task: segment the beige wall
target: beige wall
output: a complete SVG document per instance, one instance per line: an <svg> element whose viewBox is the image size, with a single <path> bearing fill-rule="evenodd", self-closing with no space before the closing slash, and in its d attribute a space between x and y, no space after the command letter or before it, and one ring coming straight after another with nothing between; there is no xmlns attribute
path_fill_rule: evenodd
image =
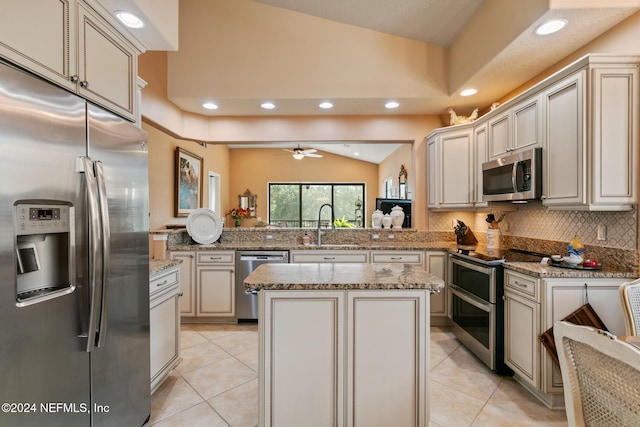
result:
<svg viewBox="0 0 640 427"><path fill-rule="evenodd" d="M268 218L267 194L269 182L364 182L366 186L366 202L365 220L369 217L375 208L375 199L377 192L378 165L324 152L322 158L307 158L300 160L293 159L290 154L281 149L271 148L272 149L229 149L229 190L228 209L238 206L238 195L243 193L248 189L257 196L257 216L266 222ZM243 222L243 226L251 226L257 219L251 219ZM226 226L232 226L227 219Z"/></svg>
<svg viewBox="0 0 640 427"><path fill-rule="evenodd" d="M415 185L416 181L414 177L416 159L413 155L413 143L405 143L379 164L378 173L378 188L377 197L385 197L384 190L383 181L390 177L394 180L392 187L394 194L399 195L399 173L402 165L404 165L408 175L407 179L407 183L409 194L409 198L413 199L415 196Z"/></svg>
<svg viewBox="0 0 640 427"><path fill-rule="evenodd" d="M203 207L208 206L208 172L213 171L224 177L229 177L228 147L220 145L210 145L203 147L195 142L174 138L151 124L143 122L143 129L148 132L149 182L150 230L162 229L168 224L186 224L186 218L175 218L174 213L175 191L175 156L176 148L180 147L194 154L203 158ZM221 185L221 201L227 201L229 192L224 179Z"/></svg>
<svg viewBox="0 0 640 427"><path fill-rule="evenodd" d="M183 113L166 99L166 53L148 52L140 56L139 75L150 84L143 90L142 113L146 121L163 130L166 134L158 139L168 138L165 144L187 144L200 147L186 140L222 142L289 141L328 141L335 140L370 141L408 141L413 143L411 157L412 168L407 164L410 186L415 191L414 214L417 229L429 229L426 205L427 178L426 163L426 145L423 139L430 131L441 126L441 118L437 116L329 116L305 117L224 117L214 118ZM580 50L572 54L527 84L506 95L504 99L509 98L588 52L609 53L640 53L640 13L636 13ZM156 212L155 202L152 206L152 228L163 221L176 222L172 217L172 209L160 206L161 212ZM159 167L153 156L150 148L151 167L161 169L170 165L169 176L173 174L172 153L166 152ZM390 160L379 167L378 183L385 176L399 168L395 161ZM228 192L222 200L230 200L246 187ZM223 164L224 155L211 153ZM258 205L264 205L265 198L259 196ZM226 172L220 168L219 172L223 177L223 183ZM164 203L172 206L172 197ZM209 156L209 147L204 151Z"/></svg>

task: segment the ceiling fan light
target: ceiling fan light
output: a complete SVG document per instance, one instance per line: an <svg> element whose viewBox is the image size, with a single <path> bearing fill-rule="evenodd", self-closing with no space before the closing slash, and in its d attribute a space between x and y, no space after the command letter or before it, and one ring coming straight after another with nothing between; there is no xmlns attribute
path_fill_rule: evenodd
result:
<svg viewBox="0 0 640 427"><path fill-rule="evenodd" d="M292 153L292 157L297 160L300 160L304 158L305 157L304 154L297 152L293 154Z"/></svg>
<svg viewBox="0 0 640 427"><path fill-rule="evenodd" d="M542 24L536 28L535 33L539 35L548 35L556 32L560 30L566 26L567 21L563 19L555 19L557 20L552 20Z"/></svg>

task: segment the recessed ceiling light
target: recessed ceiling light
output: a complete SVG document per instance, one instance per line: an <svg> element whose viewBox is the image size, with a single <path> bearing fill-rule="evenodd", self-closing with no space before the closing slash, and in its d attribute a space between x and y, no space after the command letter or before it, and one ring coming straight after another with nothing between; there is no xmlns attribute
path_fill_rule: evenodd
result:
<svg viewBox="0 0 640 427"><path fill-rule="evenodd" d="M206 109L213 110L218 109L218 106L214 103L210 102L206 102L201 105Z"/></svg>
<svg viewBox="0 0 640 427"><path fill-rule="evenodd" d="M460 94L462 96L469 96L473 95L477 93L477 90L472 88L471 88L461 91Z"/></svg>
<svg viewBox="0 0 640 427"><path fill-rule="evenodd" d="M326 102L326 101L319 104L319 107L323 109L329 109L333 107L333 104L330 102Z"/></svg>
<svg viewBox="0 0 640 427"><path fill-rule="evenodd" d="M144 27L144 22L137 16L129 12L125 11L115 11L114 13L117 18L126 26L130 28L140 28Z"/></svg>
<svg viewBox="0 0 640 427"><path fill-rule="evenodd" d="M552 20L545 23L536 28L535 32L539 35L546 35L554 33L564 28L567 23L567 21L563 19L559 19L555 20Z"/></svg>
<svg viewBox="0 0 640 427"><path fill-rule="evenodd" d="M385 104L385 108L389 109L393 109L398 107L400 104L398 102L394 101L390 101Z"/></svg>
<svg viewBox="0 0 640 427"><path fill-rule="evenodd" d="M261 104L261 107L264 109L274 109L276 105L270 102L265 102Z"/></svg>

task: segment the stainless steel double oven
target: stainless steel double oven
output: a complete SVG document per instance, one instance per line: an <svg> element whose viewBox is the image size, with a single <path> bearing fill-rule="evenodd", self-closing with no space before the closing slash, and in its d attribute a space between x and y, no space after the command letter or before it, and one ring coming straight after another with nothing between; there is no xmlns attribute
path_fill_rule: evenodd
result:
<svg viewBox="0 0 640 427"><path fill-rule="evenodd" d="M451 304L450 316L453 323L452 330L458 339L471 351L491 369L500 374L507 375L513 373L504 363L504 325L503 276L502 259L471 252L466 254L458 253L449 255L448 281Z"/></svg>

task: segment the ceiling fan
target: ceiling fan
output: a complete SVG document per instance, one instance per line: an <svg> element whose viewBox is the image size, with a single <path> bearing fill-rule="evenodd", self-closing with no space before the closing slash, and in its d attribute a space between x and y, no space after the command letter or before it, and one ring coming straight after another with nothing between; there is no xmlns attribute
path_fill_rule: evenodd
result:
<svg viewBox="0 0 640 427"><path fill-rule="evenodd" d="M302 149L298 144L298 147L291 150L285 149L283 150L292 153L293 158L297 160L301 160L305 157L307 157L319 158L324 157L320 154L313 154L317 152L317 150L315 149L308 149L306 150Z"/></svg>

